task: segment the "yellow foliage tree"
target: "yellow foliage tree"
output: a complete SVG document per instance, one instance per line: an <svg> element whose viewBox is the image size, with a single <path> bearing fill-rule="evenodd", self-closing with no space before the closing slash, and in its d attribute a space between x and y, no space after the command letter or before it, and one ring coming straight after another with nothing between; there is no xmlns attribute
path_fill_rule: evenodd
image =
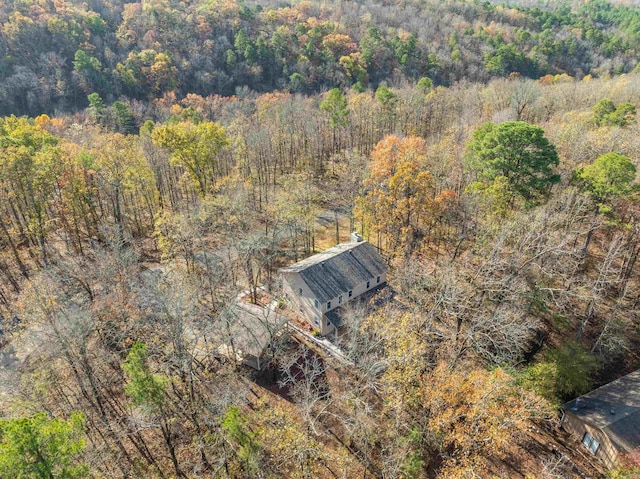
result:
<svg viewBox="0 0 640 479"><path fill-rule="evenodd" d="M427 366L427 345L432 339L424 326L424 319L409 312L395 315L389 311L384 311L370 316L364 323L363 334L368 330L380 338L384 347L387 366L381 380L386 396L393 399L389 405L403 409L408 405L416 406L419 401L418 393L420 385L419 379Z"/></svg>
<svg viewBox="0 0 640 479"><path fill-rule="evenodd" d="M546 416L546 403L537 396L518 387L513 377L500 368L489 371L477 369L471 371L452 370L442 362L423 378L420 394L421 404L428 416L427 428L435 435L444 459L441 471L442 477L453 479L473 477L491 477L490 459L495 458L504 458L513 454L520 438L527 429L532 419Z"/></svg>
<svg viewBox="0 0 640 479"><path fill-rule="evenodd" d="M301 479L315 477L329 477L333 470L354 471L359 471L360 467L355 459L348 452L345 448L334 445L327 446L316 439L299 419L299 415L296 411L275 403L268 405L261 400L249 418L256 432L256 436L266 453L272 459L272 464L278 472L278 477L286 477L294 479Z"/></svg>
<svg viewBox="0 0 640 479"><path fill-rule="evenodd" d="M158 199L155 176L149 165L146 161L135 137L117 133L99 135L96 139L84 163L94 171L100 190L105 192L113 212L113 216L119 231L129 230L135 234L153 230L153 216L150 212L157 205Z"/></svg>
<svg viewBox="0 0 640 479"><path fill-rule="evenodd" d="M227 146L229 142L225 129L218 123L204 121L197 124L190 122L183 122L173 125L163 125L153 130L152 137L154 144L166 148L171 154L170 160L173 165L184 167L192 179L201 197L205 196L209 191L210 187L215 181L216 173L217 157L221 150Z"/></svg>

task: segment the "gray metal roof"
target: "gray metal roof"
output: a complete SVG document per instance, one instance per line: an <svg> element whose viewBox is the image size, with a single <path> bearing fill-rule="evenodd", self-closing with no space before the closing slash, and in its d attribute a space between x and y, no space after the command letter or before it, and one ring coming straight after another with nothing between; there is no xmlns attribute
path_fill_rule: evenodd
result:
<svg viewBox="0 0 640 479"><path fill-rule="evenodd" d="M279 331L283 329L288 320L285 316L267 307L263 307L242 301L237 301L224 312L224 319L227 323L227 327L223 328L225 335L225 342L232 342L237 354L260 357L269 343Z"/></svg>
<svg viewBox="0 0 640 479"><path fill-rule="evenodd" d="M387 271L387 265L374 246L367 242L344 243L337 245L321 253L312 256L281 270L284 273L299 273L302 278L317 299L322 302L327 301L347 292L369 280L374 279Z"/></svg>
<svg viewBox="0 0 640 479"><path fill-rule="evenodd" d="M618 449L628 452L640 445L640 369L564 404L562 407L565 411L577 416L586 422L603 430L612 440Z"/></svg>

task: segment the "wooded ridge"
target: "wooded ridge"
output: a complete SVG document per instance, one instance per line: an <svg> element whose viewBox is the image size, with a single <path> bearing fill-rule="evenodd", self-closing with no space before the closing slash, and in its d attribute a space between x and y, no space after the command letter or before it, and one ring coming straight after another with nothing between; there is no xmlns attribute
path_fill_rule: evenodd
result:
<svg viewBox="0 0 640 479"><path fill-rule="evenodd" d="M547 75L565 74L576 77L629 73L637 67L640 50L640 10L624 2L611 3L604 0L552 2L517 0L511 2L447 1L428 0L360 2L355 1L279 3L218 0L145 0L137 3L118 0L67 1L13 0L0 4L0 115L31 114L78 111L86 107L86 95L96 92L109 104L120 99L142 102L174 92L180 100L190 93L206 96L212 94L228 95L279 90L312 93L335 88L374 89L385 83L397 86L428 76L436 85L450 86L458 81L478 82L515 73L534 79Z"/></svg>
<svg viewBox="0 0 640 479"><path fill-rule="evenodd" d="M429 478L507 477L512 478L605 477L604 467L587 448L559 428L559 405L640 367L639 303L640 206L638 188L640 72L636 72L636 7L599 1L544 5L522 1L510 7L497 3L424 1L413 3L319 4L303 2L287 6L210 2L6 2L1 5L0 164L0 477ZM346 304L341 332L321 340L285 298L279 269L349 239L353 230L376 247L388 264L387 285L363 301ZM237 362L241 342L258 330L269 338L259 372ZM270 308L296 328L267 321L248 333L238 313ZM637 453L623 454L609 477L634 478L639 466ZM239 309L239 300L257 304Z"/></svg>

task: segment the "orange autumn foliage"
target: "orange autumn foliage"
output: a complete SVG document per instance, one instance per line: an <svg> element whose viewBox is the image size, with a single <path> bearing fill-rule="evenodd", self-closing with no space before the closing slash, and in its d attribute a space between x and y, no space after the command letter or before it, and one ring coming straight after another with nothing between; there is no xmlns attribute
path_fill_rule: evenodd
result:
<svg viewBox="0 0 640 479"><path fill-rule="evenodd" d="M395 136L389 136L377 144L371 155L371 177L364 183L368 193L359 201L360 211L368 227L384 239L386 248L394 254L403 250L405 254L409 254L424 235L431 219L434 208L433 187L433 176L424 167L426 156L426 144L422 138L412 136L401 139Z"/></svg>
<svg viewBox="0 0 640 479"><path fill-rule="evenodd" d="M472 477L490 477L489 457L505 458L510 456L533 419L545 416L547 406L544 400L517 386L513 377L500 367L490 371L479 369L467 371L461 369L451 370L445 363L441 363L424 378L419 394L421 405L428 413L429 420L427 426L436 436L446 459L441 471L444 477L452 479Z"/></svg>

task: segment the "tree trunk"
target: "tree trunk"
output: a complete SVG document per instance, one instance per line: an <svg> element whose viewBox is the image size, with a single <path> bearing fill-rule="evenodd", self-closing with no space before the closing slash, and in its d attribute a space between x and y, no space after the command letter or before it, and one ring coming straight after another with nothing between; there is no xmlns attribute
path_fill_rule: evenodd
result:
<svg viewBox="0 0 640 479"><path fill-rule="evenodd" d="M15 260L23 276L27 279L29 278L28 272L24 264L21 260L18 253L16 246L9 234L8 229L7 231L5 224L0 217L0 228L3 232L6 237Z"/></svg>
<svg viewBox="0 0 640 479"><path fill-rule="evenodd" d="M583 259L586 255L594 232L596 227L596 223L599 213L600 206L597 204L595 209L594 216L591 223L582 252Z"/></svg>

